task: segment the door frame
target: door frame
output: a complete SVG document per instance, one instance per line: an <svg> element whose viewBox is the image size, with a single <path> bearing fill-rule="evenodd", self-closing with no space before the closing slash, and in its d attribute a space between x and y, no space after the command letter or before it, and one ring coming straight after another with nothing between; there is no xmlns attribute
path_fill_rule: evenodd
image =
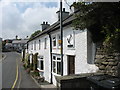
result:
<svg viewBox="0 0 120 90"><path fill-rule="evenodd" d="M70 69L69 71L70 64L69 60L70 62L70 57L74 57L73 62L74 60L74 75L75 73L75 55L67 55L67 75L73 75L71 74L70 73Z"/></svg>

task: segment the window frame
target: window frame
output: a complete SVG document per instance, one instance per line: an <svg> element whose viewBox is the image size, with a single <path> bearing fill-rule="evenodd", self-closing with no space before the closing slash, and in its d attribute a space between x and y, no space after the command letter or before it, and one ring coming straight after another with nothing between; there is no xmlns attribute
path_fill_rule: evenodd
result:
<svg viewBox="0 0 120 90"><path fill-rule="evenodd" d="M31 50L33 50L33 42L31 42Z"/></svg>
<svg viewBox="0 0 120 90"><path fill-rule="evenodd" d="M61 43L59 43L59 40L61 40L61 35L59 34L57 34L57 48L61 48Z"/></svg>
<svg viewBox="0 0 120 90"><path fill-rule="evenodd" d="M53 60L52 72L58 75L61 75L61 56L60 55L53 55L52 58ZM60 70L58 70L58 63L60 63L60 65L59 68ZM57 59L60 58L60 60ZM53 57L55 57L55 59ZM56 64L54 65L54 64ZM59 72L58 72L59 71Z"/></svg>
<svg viewBox="0 0 120 90"><path fill-rule="evenodd" d="M45 38L44 41L44 49L47 49L47 38Z"/></svg>
<svg viewBox="0 0 120 90"><path fill-rule="evenodd" d="M55 48L57 47L57 39L55 34L52 38L52 47ZM54 45L55 43L55 47ZM54 38L56 39L53 39Z"/></svg>
<svg viewBox="0 0 120 90"><path fill-rule="evenodd" d="M37 67L40 71L44 71L44 59L43 56L38 56L38 62ZM42 66L43 65L42 67L41 65L41 60L43 62Z"/></svg>
<svg viewBox="0 0 120 90"><path fill-rule="evenodd" d="M39 51L41 48L41 40L39 38Z"/></svg>
<svg viewBox="0 0 120 90"><path fill-rule="evenodd" d="M34 50L36 50L36 41L34 41Z"/></svg>

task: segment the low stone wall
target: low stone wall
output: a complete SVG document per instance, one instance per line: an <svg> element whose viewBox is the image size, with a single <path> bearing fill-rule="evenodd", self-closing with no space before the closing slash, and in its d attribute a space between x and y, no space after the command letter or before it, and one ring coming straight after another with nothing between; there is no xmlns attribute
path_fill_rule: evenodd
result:
<svg viewBox="0 0 120 90"><path fill-rule="evenodd" d="M101 73L83 73L85 74L80 74L70 75L66 76L68 75L64 76L56 76L57 83L57 87L60 88L57 90L66 90L66 88L72 89L70 88L74 89L78 89L77 88L81 89L85 89L86 87L86 90L90 89L90 82L87 82L89 81L85 79L89 76L100 75L104 75Z"/></svg>
<svg viewBox="0 0 120 90"><path fill-rule="evenodd" d="M120 53L115 52L109 53L109 54L105 52L105 49L103 45L99 45L101 46L97 47L97 49L95 61L96 66L100 67L99 68L99 71L98 72L104 73L109 75L116 76L120 76L119 74L120 70Z"/></svg>

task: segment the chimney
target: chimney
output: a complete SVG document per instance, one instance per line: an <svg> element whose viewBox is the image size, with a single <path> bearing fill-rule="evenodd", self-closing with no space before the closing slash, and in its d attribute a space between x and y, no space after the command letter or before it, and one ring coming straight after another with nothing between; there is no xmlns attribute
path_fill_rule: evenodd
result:
<svg viewBox="0 0 120 90"><path fill-rule="evenodd" d="M69 16L69 12L66 12L64 7L62 12L63 20L67 17ZM60 20L60 10L56 12L58 15L58 20Z"/></svg>
<svg viewBox="0 0 120 90"><path fill-rule="evenodd" d="M50 25L50 23L49 25L47 21L46 24L44 21L42 25L41 23L42 27L42 31L49 27Z"/></svg>
<svg viewBox="0 0 120 90"><path fill-rule="evenodd" d="M17 41L18 37L16 34L16 39Z"/></svg>

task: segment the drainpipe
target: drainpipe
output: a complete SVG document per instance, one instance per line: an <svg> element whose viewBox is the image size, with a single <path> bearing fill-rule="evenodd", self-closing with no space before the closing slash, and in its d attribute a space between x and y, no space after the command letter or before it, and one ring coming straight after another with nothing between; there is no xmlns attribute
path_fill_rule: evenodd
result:
<svg viewBox="0 0 120 90"><path fill-rule="evenodd" d="M51 62L51 79L50 83L52 84L53 83L52 78L53 78L52 75L52 39L50 33L48 33L50 40L50 50Z"/></svg>

